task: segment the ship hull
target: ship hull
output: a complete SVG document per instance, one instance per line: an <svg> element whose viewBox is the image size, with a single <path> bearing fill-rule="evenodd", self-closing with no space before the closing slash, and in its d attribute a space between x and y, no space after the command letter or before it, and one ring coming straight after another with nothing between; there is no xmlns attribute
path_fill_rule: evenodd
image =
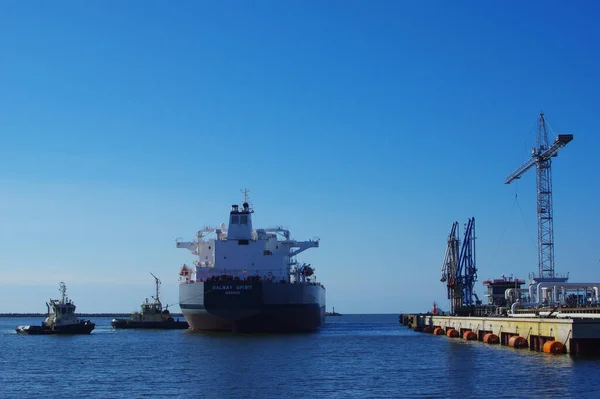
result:
<svg viewBox="0 0 600 399"><path fill-rule="evenodd" d="M93 329L95 328L95 324L89 321L85 321L78 324L74 324L59 326L55 326L53 329L45 325L37 326L19 326L16 328L16 332L21 334L36 335L54 335L61 334L65 335L84 334L90 334Z"/></svg>
<svg viewBox="0 0 600 399"><path fill-rule="evenodd" d="M134 321L126 319L113 319L111 322L112 327L116 329L163 329L167 330L176 329L187 329L190 327L186 321L173 320L167 321Z"/></svg>
<svg viewBox="0 0 600 399"><path fill-rule="evenodd" d="M180 308L189 325L191 330L198 331L261 332L308 332L318 330L325 322L325 290L322 286L313 284L286 284L266 282L229 281L227 282L205 282L182 284L180 288Z"/></svg>

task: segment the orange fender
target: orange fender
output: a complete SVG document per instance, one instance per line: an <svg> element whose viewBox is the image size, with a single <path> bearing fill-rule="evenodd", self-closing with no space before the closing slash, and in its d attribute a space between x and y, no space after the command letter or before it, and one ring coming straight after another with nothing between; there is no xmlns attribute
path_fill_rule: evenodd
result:
<svg viewBox="0 0 600 399"><path fill-rule="evenodd" d="M544 343L543 348L543 352L545 353L562 354L566 353L566 347L561 342L557 341L548 341Z"/></svg>
<svg viewBox="0 0 600 399"><path fill-rule="evenodd" d="M526 348L528 347L528 343L526 339L524 337L518 336L515 335L510 338L508 344L510 347L519 348Z"/></svg>
<svg viewBox="0 0 600 399"><path fill-rule="evenodd" d="M484 343L493 344L497 344L499 343L499 339L498 336L492 333L489 333L484 335L483 340Z"/></svg>
<svg viewBox="0 0 600 399"><path fill-rule="evenodd" d="M447 337L449 337L454 338L459 337L459 332L457 330L453 329L449 329L446 333Z"/></svg>

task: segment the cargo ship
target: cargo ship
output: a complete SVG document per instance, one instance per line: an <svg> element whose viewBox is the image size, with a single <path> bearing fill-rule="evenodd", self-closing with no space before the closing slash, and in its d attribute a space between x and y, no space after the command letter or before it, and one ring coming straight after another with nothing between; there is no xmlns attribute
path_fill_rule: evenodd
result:
<svg viewBox="0 0 600 399"><path fill-rule="evenodd" d="M252 218L254 211L248 203L247 191L245 191L244 204L232 205L227 229L223 223L219 228L207 227L197 232L197 240L186 242L177 241L176 248L185 248L198 258L191 266L185 265L180 269L179 303L182 313L193 331L265 332L305 332L318 330L324 323L326 311L326 289L316 278L313 267L309 264L298 262L295 256L308 249L319 247L319 239L297 241L290 238L290 232L282 227L253 229Z"/></svg>

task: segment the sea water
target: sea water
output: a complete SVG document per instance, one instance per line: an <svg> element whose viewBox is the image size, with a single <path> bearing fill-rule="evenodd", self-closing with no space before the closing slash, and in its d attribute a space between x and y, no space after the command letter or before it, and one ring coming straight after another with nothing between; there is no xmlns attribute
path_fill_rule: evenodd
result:
<svg viewBox="0 0 600 399"><path fill-rule="evenodd" d="M600 359L546 354L414 332L398 323L398 315L368 315L329 316L323 329L315 333L277 335L271 334L196 333L185 330L113 330L109 318L92 318L97 327L90 335L68 336L37 336L17 335L14 329L17 325L39 324L42 319L0 317L0 397L97 398L485 398L600 398Z"/></svg>

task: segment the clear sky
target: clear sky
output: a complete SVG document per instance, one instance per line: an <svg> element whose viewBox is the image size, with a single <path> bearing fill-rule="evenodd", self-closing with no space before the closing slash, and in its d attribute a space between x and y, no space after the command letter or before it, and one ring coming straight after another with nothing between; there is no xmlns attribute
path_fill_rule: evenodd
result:
<svg viewBox="0 0 600 399"><path fill-rule="evenodd" d="M599 208L600 181L598 174L600 87L600 3L593 1L195 1L61 2L6 0L0 6L0 312L42 312L62 280L81 312L134 311L153 291L153 273L162 279L162 302L177 303L178 268L194 259L186 250L175 248L175 238L193 239L197 229L226 222L231 203L242 202L240 189L249 187L256 228L283 224L298 241L319 236L322 246L302 253L298 260L311 263L327 291L327 307L343 313L392 313L428 311L433 301L448 309L445 286L438 280L451 223L476 217L477 293L483 296L482 280L510 274L523 279L537 270L537 236L534 169L514 184L503 185L505 177L529 158L538 114L542 109L555 133L573 133L576 138L553 159L554 216L556 272L570 274L570 282L600 282Z"/></svg>

